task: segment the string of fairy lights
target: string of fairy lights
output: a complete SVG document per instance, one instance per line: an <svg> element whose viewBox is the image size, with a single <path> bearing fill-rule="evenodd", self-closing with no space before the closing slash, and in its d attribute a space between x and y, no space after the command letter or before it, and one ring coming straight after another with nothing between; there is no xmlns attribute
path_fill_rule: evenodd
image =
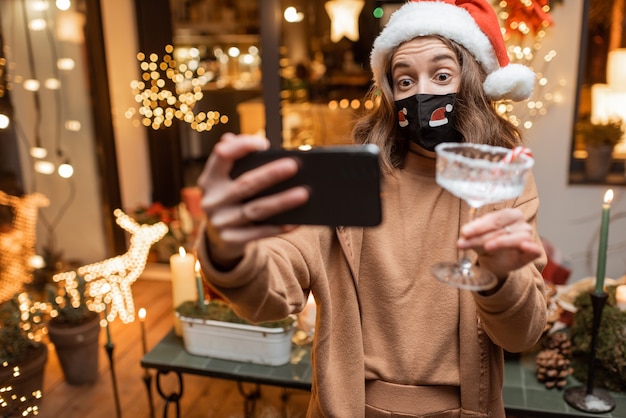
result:
<svg viewBox="0 0 626 418"><path fill-rule="evenodd" d="M549 28L553 23L551 14L550 0L499 0L494 2L494 7L498 16L502 23L502 31L511 61L525 65L533 69L537 76L536 86L530 98L521 104L510 101L501 101L497 103L496 108L498 112L516 126L527 130L532 128L537 117L547 115L550 105L561 102L562 96L559 89L565 86L565 80L561 79L554 83L548 76L549 65L557 56L556 50L542 51L543 44Z"/></svg>
<svg viewBox="0 0 626 418"><path fill-rule="evenodd" d="M172 126L174 120L178 120L188 123L192 129L198 132L210 131L216 124L228 122L228 116L216 111L204 111L194 112L194 107L203 97L202 87L209 79L206 74L204 68L200 67L192 70L187 64L177 62L172 56L174 49L172 45L167 45L163 57L153 52L147 56L141 52L136 55L142 69L141 80L133 80L130 85L134 98L138 105L138 109L131 107L126 113L126 117L132 120L138 113L142 124L155 130ZM169 87L173 84L174 88Z"/></svg>

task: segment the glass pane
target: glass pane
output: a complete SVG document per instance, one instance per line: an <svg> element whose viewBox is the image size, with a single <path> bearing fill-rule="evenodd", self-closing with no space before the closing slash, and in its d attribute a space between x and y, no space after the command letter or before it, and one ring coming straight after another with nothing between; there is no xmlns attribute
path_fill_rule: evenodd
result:
<svg viewBox="0 0 626 418"><path fill-rule="evenodd" d="M626 40L623 33L624 17L624 2L620 0L586 0L583 27L584 31L579 72L578 103L574 132L570 171L570 183L592 183L625 184L624 160L626 156L626 138L624 131L626 116L626 78L623 71L626 60Z"/></svg>

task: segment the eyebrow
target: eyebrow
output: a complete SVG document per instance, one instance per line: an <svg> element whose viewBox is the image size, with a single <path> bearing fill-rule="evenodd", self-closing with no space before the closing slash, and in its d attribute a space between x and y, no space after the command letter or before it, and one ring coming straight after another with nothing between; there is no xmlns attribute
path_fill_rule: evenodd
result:
<svg viewBox="0 0 626 418"><path fill-rule="evenodd" d="M455 62L456 62L455 56L451 53L443 53L437 55L433 57L430 61L435 63L447 60L451 60ZM394 63L393 64L391 68L391 72L395 71L395 69L400 68L409 68L412 66L407 62L402 60Z"/></svg>

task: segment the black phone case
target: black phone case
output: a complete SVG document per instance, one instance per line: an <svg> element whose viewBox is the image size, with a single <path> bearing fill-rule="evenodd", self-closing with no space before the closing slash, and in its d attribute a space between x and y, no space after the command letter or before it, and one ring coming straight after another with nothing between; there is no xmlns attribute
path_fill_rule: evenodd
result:
<svg viewBox="0 0 626 418"><path fill-rule="evenodd" d="M335 146L316 147L305 151L299 150L272 149L250 154L236 162L231 173L231 178L236 178L244 172L276 159L286 157L292 157L298 161L300 168L295 176L263 191L252 198L272 194L295 186L304 185L310 189L310 199L306 204L269 218L263 222L274 224L297 224L343 226L378 226L382 220L381 207L381 192L380 188L381 178L379 162L379 150L376 145L367 145Z"/></svg>

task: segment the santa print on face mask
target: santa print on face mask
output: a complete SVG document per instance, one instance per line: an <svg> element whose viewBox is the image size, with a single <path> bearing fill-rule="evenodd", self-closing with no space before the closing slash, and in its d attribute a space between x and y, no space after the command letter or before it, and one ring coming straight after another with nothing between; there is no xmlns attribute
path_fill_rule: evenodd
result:
<svg viewBox="0 0 626 418"><path fill-rule="evenodd" d="M454 127L454 105L455 93L443 95L417 94L395 102L398 116L399 134L405 138L414 142L430 151L434 151L435 146L443 142L462 142L462 134Z"/></svg>

